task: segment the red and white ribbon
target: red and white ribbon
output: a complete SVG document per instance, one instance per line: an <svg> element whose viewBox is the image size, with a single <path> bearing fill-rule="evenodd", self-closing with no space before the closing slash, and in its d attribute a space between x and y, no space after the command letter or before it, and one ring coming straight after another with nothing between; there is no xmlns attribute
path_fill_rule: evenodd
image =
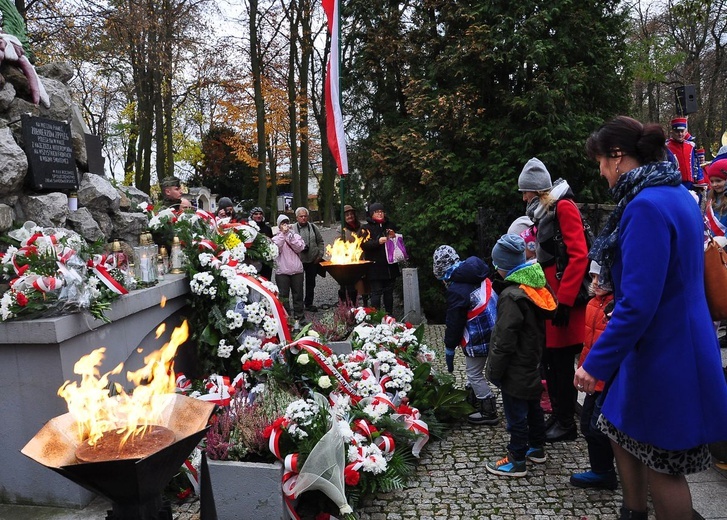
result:
<svg viewBox="0 0 727 520"><path fill-rule="evenodd" d="M313 357L316 362L323 370L326 374L335 378L338 382L342 391L349 395L353 403L357 403L361 398L357 393L355 389L333 365L330 359L332 352L329 348L309 337L304 337L294 342L290 343L281 349L281 353L290 350L293 354L297 354L300 350L304 350Z"/></svg>

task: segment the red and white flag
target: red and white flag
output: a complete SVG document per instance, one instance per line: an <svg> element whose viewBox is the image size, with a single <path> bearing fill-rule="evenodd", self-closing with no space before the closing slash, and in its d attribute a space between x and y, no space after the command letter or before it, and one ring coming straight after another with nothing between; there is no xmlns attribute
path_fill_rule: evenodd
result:
<svg viewBox="0 0 727 520"><path fill-rule="evenodd" d="M339 0L322 0L322 4L328 20L328 28L331 35L331 52L328 63L325 84L325 95L328 144L338 168L339 175L348 175L348 165L343 121L340 103L339 76L340 51L339 30Z"/></svg>
<svg viewBox="0 0 727 520"><path fill-rule="evenodd" d="M726 234L727 228L718 220L714 214L712 206L712 201L710 200L707 205L705 213L705 219L708 226L714 236L725 236Z"/></svg>

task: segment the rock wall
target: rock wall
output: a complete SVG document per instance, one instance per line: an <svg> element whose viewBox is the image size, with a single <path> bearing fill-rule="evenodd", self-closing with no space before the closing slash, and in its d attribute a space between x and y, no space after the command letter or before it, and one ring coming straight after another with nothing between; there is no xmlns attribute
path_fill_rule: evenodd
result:
<svg viewBox="0 0 727 520"><path fill-rule="evenodd" d="M120 239L132 246L138 245L138 237L147 227L148 217L138 208L139 204L151 202L149 195L133 187L115 185L101 172L89 172L84 133L86 126L80 116L80 111L72 102L68 83L74 75L70 64L55 63L38 67L37 72L50 98L50 108L31 103L26 78L18 68L11 64L1 63L0 68L0 151L0 234L31 220L44 227L66 227L77 232L89 241ZM28 160L23 148L22 128L19 119L24 114L69 122L71 127L73 152L81 181L78 192L78 210L69 211L67 192L36 192L27 187Z"/></svg>

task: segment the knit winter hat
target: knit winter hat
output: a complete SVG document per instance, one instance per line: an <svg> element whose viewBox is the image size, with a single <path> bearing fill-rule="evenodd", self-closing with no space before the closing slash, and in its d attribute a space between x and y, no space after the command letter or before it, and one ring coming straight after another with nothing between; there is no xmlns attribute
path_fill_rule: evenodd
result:
<svg viewBox="0 0 727 520"><path fill-rule="evenodd" d="M251 209L250 213L250 217L251 217L256 213L262 213L264 217L264 212L263 208L259 207L255 207Z"/></svg>
<svg viewBox="0 0 727 520"><path fill-rule="evenodd" d="M460 260L460 258L456 251L450 245L441 245L434 251L433 258L433 273L438 280L442 280L449 268Z"/></svg>
<svg viewBox="0 0 727 520"><path fill-rule="evenodd" d="M289 222L290 220L288 216L284 214L280 214L277 218L277 226L279 227L281 223L286 222L286 221Z"/></svg>
<svg viewBox="0 0 727 520"><path fill-rule="evenodd" d="M514 220L508 229L506 234L516 234L520 235L524 231L530 228L533 224L532 220L527 216L522 216Z"/></svg>
<svg viewBox="0 0 727 520"><path fill-rule="evenodd" d="M709 179L716 178L727 180L727 158L723 158L713 162L707 166L705 166L704 171L709 178Z"/></svg>
<svg viewBox="0 0 727 520"><path fill-rule="evenodd" d="M518 266L526 262L525 248L526 248L523 238L515 234L504 234L497 242L493 248L492 253L492 259L493 263L497 269L502 270L509 271Z"/></svg>
<svg viewBox="0 0 727 520"><path fill-rule="evenodd" d="M547 191L552 188L552 183L550 174L542 161L536 158L532 158L527 162L519 176L518 181L518 188L520 192L530 191L534 192Z"/></svg>
<svg viewBox="0 0 727 520"><path fill-rule="evenodd" d="M227 197L223 197L219 199L218 204L218 209L222 209L230 207L233 207L233 203L231 199Z"/></svg>
<svg viewBox="0 0 727 520"><path fill-rule="evenodd" d="M369 207L369 215L373 215L374 212L380 210L384 210L384 208L383 204L378 202L373 202Z"/></svg>

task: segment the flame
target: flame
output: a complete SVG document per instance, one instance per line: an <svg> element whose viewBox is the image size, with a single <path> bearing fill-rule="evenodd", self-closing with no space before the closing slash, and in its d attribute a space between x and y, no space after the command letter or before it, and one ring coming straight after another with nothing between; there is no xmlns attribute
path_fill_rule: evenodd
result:
<svg viewBox="0 0 727 520"><path fill-rule="evenodd" d="M136 385L130 394L118 383L109 383L109 376L121 373L124 364L120 364L111 371L100 376L98 367L103 359L106 349L102 347L79 359L74 366L74 373L81 375L81 383L66 381L57 393L66 400L69 412L76 421L79 441L87 441L94 446L107 430L123 434L122 444L133 435L142 435L149 426L161 423L162 414L167 404L162 400L153 398L157 395L175 393L176 385L173 363L177 348L188 338L188 325L185 320L180 327L175 328L168 343L144 358L145 365L140 369L126 374L127 380ZM156 333L161 334L161 328Z"/></svg>
<svg viewBox="0 0 727 520"><path fill-rule="evenodd" d="M337 238L332 245L326 245L326 254L330 256L330 262L333 264L347 264L360 262L362 260L363 252L361 244L366 237L364 236L360 236L352 235L352 241L345 241L340 238Z"/></svg>

